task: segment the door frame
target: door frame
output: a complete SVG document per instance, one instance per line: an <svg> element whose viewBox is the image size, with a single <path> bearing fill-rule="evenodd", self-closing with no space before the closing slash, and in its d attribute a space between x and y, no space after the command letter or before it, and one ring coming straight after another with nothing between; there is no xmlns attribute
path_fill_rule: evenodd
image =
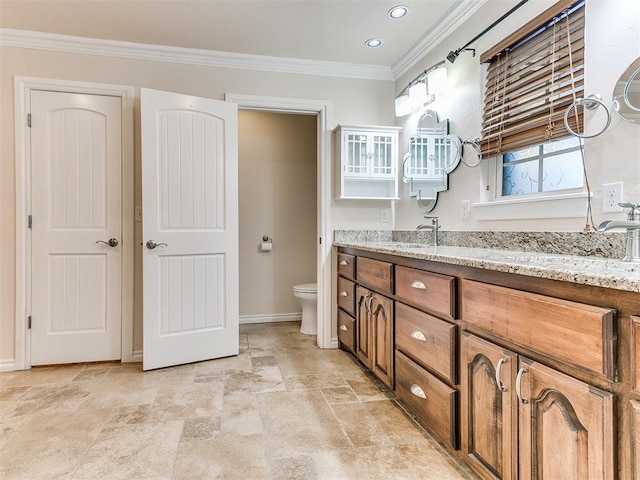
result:
<svg viewBox="0 0 640 480"><path fill-rule="evenodd" d="M317 303L318 311L317 345L321 348L338 348L337 338L332 338L333 311L331 289L332 267L331 193L332 189L331 135L330 124L331 102L323 100L225 93L225 100L236 103L239 109L266 111L280 113L312 114L318 118L317 135L317 230L319 238L317 246L317 278L318 292Z"/></svg>
<svg viewBox="0 0 640 480"><path fill-rule="evenodd" d="M31 108L31 91L38 90L84 94L104 95L121 98L122 196L122 267L121 290L122 301L121 320L121 362L135 361L133 350L134 234L134 124L133 119L134 97L134 87L128 86L20 76L14 76L15 123L16 213L15 223L16 227L15 250L16 265L15 280L15 335L14 370L23 370L31 368L31 346L28 322L28 318L31 313L31 231L28 225L28 216L31 211L31 156L30 133L27 124L27 116Z"/></svg>

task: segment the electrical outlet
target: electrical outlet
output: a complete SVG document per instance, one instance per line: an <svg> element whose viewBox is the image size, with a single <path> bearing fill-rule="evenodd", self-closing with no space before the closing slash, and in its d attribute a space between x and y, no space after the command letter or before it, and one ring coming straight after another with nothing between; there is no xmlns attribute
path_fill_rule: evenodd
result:
<svg viewBox="0 0 640 480"><path fill-rule="evenodd" d="M623 200L623 182L617 182L615 183L603 184L602 189L602 212L605 213L621 212L622 208L617 204Z"/></svg>
<svg viewBox="0 0 640 480"><path fill-rule="evenodd" d="M468 200L463 200L465 201L461 201L461 218L463 219L467 219L469 218L470 210L470 201Z"/></svg>
<svg viewBox="0 0 640 480"><path fill-rule="evenodd" d="M380 212L380 219L381 223L389 223L391 220L391 209L381 209Z"/></svg>

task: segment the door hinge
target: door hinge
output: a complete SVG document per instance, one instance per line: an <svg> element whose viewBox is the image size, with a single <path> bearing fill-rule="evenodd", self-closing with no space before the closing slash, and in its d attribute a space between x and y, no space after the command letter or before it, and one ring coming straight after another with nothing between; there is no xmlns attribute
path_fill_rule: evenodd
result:
<svg viewBox="0 0 640 480"><path fill-rule="evenodd" d="M322 237L319 237L319 243L321 246L322 242Z"/></svg>
<svg viewBox="0 0 640 480"><path fill-rule="evenodd" d="M28 215L28 228L31 229L32 229L32 215Z"/></svg>
<svg viewBox="0 0 640 480"><path fill-rule="evenodd" d="M31 329L32 327L32 317L30 316L28 316L28 329Z"/></svg>
<svg viewBox="0 0 640 480"><path fill-rule="evenodd" d="M27 126L30 127L31 127L31 113L28 113L27 116Z"/></svg>

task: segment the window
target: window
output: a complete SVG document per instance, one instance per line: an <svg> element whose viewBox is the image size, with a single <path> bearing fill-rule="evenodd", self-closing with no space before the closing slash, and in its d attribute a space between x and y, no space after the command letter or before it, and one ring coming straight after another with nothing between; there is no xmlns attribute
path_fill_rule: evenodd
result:
<svg viewBox="0 0 640 480"><path fill-rule="evenodd" d="M481 62L488 63L483 118L481 149L484 157L495 157L502 161L502 195L531 194L583 187L580 142L565 129L563 117L567 107L584 91L584 0L577 3L573 2L561 1L481 56ZM582 107L578 107L568 118L571 128L582 133L583 125Z"/></svg>

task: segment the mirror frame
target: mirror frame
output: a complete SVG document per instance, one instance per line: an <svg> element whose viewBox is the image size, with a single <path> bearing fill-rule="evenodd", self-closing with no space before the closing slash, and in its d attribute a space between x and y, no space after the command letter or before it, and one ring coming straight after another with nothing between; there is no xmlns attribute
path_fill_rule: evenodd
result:
<svg viewBox="0 0 640 480"><path fill-rule="evenodd" d="M614 86L613 95L613 107L620 117L635 123L640 123L640 58L636 58L622 74ZM632 94L631 100L630 93Z"/></svg>

